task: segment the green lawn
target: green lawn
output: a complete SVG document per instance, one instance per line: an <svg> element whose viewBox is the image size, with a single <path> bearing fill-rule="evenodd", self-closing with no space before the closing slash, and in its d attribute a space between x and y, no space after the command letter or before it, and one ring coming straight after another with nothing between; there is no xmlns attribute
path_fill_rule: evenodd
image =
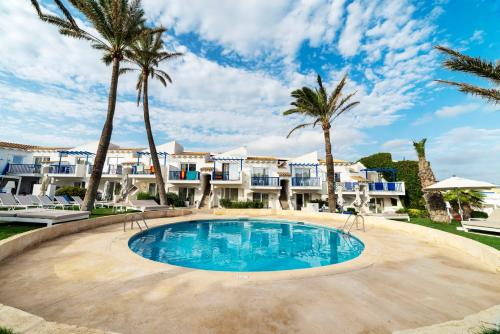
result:
<svg viewBox="0 0 500 334"><path fill-rule="evenodd" d="M483 235L461 231L455 229L461 225L458 222L454 221L450 224L442 224L433 222L427 218L411 218L410 223L416 224L440 230L451 233L471 239L482 243L492 247L500 251L500 236L495 236Z"/></svg>
<svg viewBox="0 0 500 334"><path fill-rule="evenodd" d="M7 238L13 235L21 233L32 230L38 228L44 227L43 224L16 223L10 223L0 221L0 240ZM113 208L96 208L91 212L90 218L100 217L117 214L124 213L122 212L113 212Z"/></svg>

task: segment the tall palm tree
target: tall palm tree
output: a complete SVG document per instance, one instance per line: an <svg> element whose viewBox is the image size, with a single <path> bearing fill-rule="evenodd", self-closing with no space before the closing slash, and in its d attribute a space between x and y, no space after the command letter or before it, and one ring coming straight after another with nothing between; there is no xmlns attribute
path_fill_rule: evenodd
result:
<svg viewBox="0 0 500 334"><path fill-rule="evenodd" d="M427 139L425 138L417 142L418 141L414 141L413 144L418 156L418 167L419 171L418 173L422 189L423 189L437 182L429 162L426 160L425 146ZM438 191L431 192L424 192L423 198L424 198L431 220L443 223L449 223L449 217L446 210L446 206L442 194Z"/></svg>
<svg viewBox="0 0 500 334"><path fill-rule="evenodd" d="M435 46L436 49L449 56L443 63L444 67L454 71L469 73L489 80L497 87L500 85L500 61L498 60L494 63L490 61L484 60L479 57L471 57L454 50L441 46ZM496 104L500 103L500 90L496 88L485 88L472 85L466 83L462 83L443 80L436 80L436 81L458 87L459 90L465 93L479 96L487 100Z"/></svg>
<svg viewBox="0 0 500 334"><path fill-rule="evenodd" d="M167 206L167 199L164 182L157 153L150 120L149 111L148 82L149 77L159 80L166 88L167 82L172 83L170 76L164 71L159 68L160 63L182 55L182 53L171 53L164 50L164 44L161 37L162 33L167 30L163 28L159 28L155 34L143 34L129 49L125 51L126 61L136 64L137 68L124 68L120 69L120 74L133 71L139 72L138 79L136 86L137 92L137 104L140 104L142 94L144 121L152 160L155 171L155 176L161 204Z"/></svg>
<svg viewBox="0 0 500 334"><path fill-rule="evenodd" d="M53 0L62 15L58 16L43 13L37 0L30 0L42 21L58 26L60 34L70 37L89 41L92 47L103 52L102 61L107 65L112 65L112 71L108 99L107 115L102 131L94 161L93 168L82 207L82 210L90 211L93 207L96 197L113 129L113 121L116 103L120 62L124 59L124 50L132 45L139 35L146 33L144 26L144 13L140 5L140 0L66 0L83 15L97 33L91 32L80 27L76 22L73 16L61 0Z"/></svg>
<svg viewBox="0 0 500 334"><path fill-rule="evenodd" d="M324 136L327 173L328 195L329 212L335 212L336 207L335 190L334 166L330 133L332 123L341 115L359 104L359 101L351 102L350 100L356 92L343 96L342 92L347 80L347 73L335 88L329 96L323 85L321 76L318 73L317 78L318 88L312 89L308 87L304 87L293 91L291 95L295 100L290 104L294 107L282 113L286 116L294 114L299 114L310 117L315 120L313 122L301 124L292 129L287 136L288 139L292 133L299 129L320 124L322 128Z"/></svg>

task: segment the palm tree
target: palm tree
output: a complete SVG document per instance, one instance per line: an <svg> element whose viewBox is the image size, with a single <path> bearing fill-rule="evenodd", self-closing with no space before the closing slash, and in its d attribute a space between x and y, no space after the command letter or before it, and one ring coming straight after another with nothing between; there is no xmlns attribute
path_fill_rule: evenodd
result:
<svg viewBox="0 0 500 334"><path fill-rule="evenodd" d="M327 173L328 195L328 204L330 212L335 212L336 207L335 192L334 164L333 160L330 133L332 123L341 115L359 104L359 101L349 102L356 92L343 96L342 92L347 80L347 73L329 96L322 82L321 76L318 73L317 78L318 88L312 89L308 87L304 87L293 91L291 95L295 100L290 104L294 107L282 113L286 116L294 114L299 114L313 118L312 122L299 125L292 129L287 136L288 139L292 133L297 130L309 126L315 127L317 124L321 124L324 136Z"/></svg>
<svg viewBox="0 0 500 334"><path fill-rule="evenodd" d="M480 208L483 206L484 200L485 195L480 192L476 190L459 190L457 191L447 191L444 195L444 199L449 202L455 211L458 212L459 207L458 204L458 198L460 201L461 207L463 211L463 216L465 220L469 219L474 208Z"/></svg>
<svg viewBox="0 0 500 334"><path fill-rule="evenodd" d="M40 19L58 27L61 34L70 37L89 41L92 47L103 52L102 61L107 65L112 65L112 71L108 99L107 115L102 131L95 158L91 175L82 207L82 210L89 211L93 208L113 129L113 121L116 103L120 63L124 57L124 50L132 45L139 35L146 33L144 26L144 13L140 5L140 0L67 0L74 7L85 17L97 34L83 29L78 25L69 10L64 5L61 0L53 0L63 16L43 14L37 0L30 0L35 8Z"/></svg>
<svg viewBox="0 0 500 334"><path fill-rule="evenodd" d="M427 139L425 138L417 142L415 140L413 144L418 156L418 167L419 171L418 173L422 189L423 189L437 182L429 162L426 160L425 146ZM449 217L446 210L446 206L442 195L438 190L433 192L424 192L423 198L424 198L431 220L443 223L449 223Z"/></svg>
<svg viewBox="0 0 500 334"><path fill-rule="evenodd" d="M454 71L469 73L489 80L496 86L500 85L500 61L497 61L495 65L493 62L484 60L479 57L471 57L454 50L441 46L436 46L435 48L449 56L443 63L444 67ZM500 103L500 90L495 88L485 88L463 83L441 80L436 80L436 81L458 87L459 90L465 93L479 96L487 100L496 104Z"/></svg>
<svg viewBox="0 0 500 334"><path fill-rule="evenodd" d="M163 49L164 44L161 38L162 33L167 30L163 28L159 28L155 34L143 34L129 49L125 51L126 61L136 64L137 68L124 68L120 69L120 74L132 71L139 72L136 88L138 93L137 96L137 104L140 104L142 94L144 120L149 146L155 172L155 177L159 193L160 201L161 205L167 205L167 197L165 187L152 130L149 113L148 80L149 77L157 79L166 87L168 82L172 82L170 76L164 71L158 68L159 64L162 62L182 55L182 53L169 53Z"/></svg>

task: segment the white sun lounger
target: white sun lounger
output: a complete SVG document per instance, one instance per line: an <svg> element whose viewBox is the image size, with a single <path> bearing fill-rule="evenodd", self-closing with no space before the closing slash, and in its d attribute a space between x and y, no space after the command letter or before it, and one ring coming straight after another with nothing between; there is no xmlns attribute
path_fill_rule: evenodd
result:
<svg viewBox="0 0 500 334"><path fill-rule="evenodd" d="M471 219L467 221L463 221L462 224L463 229L467 232L471 230L493 232L500 233L500 209L495 209L492 213L487 219Z"/></svg>
<svg viewBox="0 0 500 334"><path fill-rule="evenodd" d="M167 210L169 206L159 205L156 201L152 200L135 200L131 199L128 204L126 208L128 209L142 211L142 212L147 211L163 210Z"/></svg>
<svg viewBox="0 0 500 334"><path fill-rule="evenodd" d="M27 208L27 207L18 203L13 195L9 193L4 193L0 194L0 207L6 208L9 210L13 210L17 208Z"/></svg>
<svg viewBox="0 0 500 334"><path fill-rule="evenodd" d="M19 204L25 206L26 210L27 209L30 207L40 207L40 203L38 202L33 202L32 198L29 197L25 195L16 195L15 197Z"/></svg>
<svg viewBox="0 0 500 334"><path fill-rule="evenodd" d="M39 209L34 209L11 211L0 211L0 220L7 222L19 222L38 223L45 224L48 226L52 226L53 224L85 219L89 218L90 212L86 211L67 211L57 210L43 209L37 208Z"/></svg>
<svg viewBox="0 0 500 334"><path fill-rule="evenodd" d="M54 196L55 200L58 204L59 205L64 209L67 207L72 208L73 208L73 204L67 200L64 196Z"/></svg>
<svg viewBox="0 0 500 334"><path fill-rule="evenodd" d="M43 196L38 196L38 198L40 201L42 205L42 207L47 208L55 208L59 206L59 207L62 206L58 204L53 201L46 195L41 195Z"/></svg>
<svg viewBox="0 0 500 334"><path fill-rule="evenodd" d="M35 204L39 207L42 207L42 203L40 199L39 200L38 196L34 195L26 195L26 197L30 199L31 202Z"/></svg>
<svg viewBox="0 0 500 334"><path fill-rule="evenodd" d="M83 199L79 196L73 196L71 197L74 203L74 205L77 205L80 210L83 204Z"/></svg>

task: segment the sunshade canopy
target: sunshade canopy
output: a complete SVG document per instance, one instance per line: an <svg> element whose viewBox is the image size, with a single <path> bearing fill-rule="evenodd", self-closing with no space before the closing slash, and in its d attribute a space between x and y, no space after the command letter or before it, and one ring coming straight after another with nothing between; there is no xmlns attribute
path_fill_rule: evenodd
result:
<svg viewBox="0 0 500 334"><path fill-rule="evenodd" d="M489 189L499 187L496 185L488 182L480 181L457 177L453 176L442 181L436 183L428 187L424 188L424 190L439 190L444 191L448 190L465 189Z"/></svg>

